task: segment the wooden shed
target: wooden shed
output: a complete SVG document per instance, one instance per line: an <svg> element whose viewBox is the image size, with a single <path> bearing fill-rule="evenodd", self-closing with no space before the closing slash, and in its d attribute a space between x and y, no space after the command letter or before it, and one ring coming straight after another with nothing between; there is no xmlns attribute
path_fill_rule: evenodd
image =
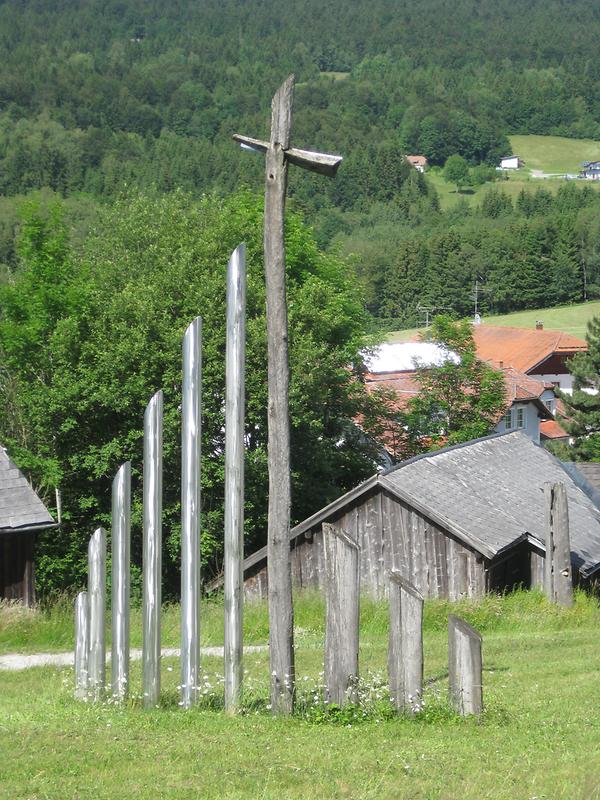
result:
<svg viewBox="0 0 600 800"><path fill-rule="evenodd" d="M600 512L582 489L578 487L555 457L520 432L495 435L419 456L375 475L296 526L291 533L291 559L293 580L295 587L321 587L324 579L322 525L325 521L343 530L360 545L361 589L377 597L386 593L387 573L393 568L400 571L425 597L477 597L489 591L542 585L544 557L544 483L562 481L566 486L569 504L571 544L575 581L589 580L600 566ZM265 547L244 561L245 588L247 597L264 597L268 588L267 556Z"/></svg>
<svg viewBox="0 0 600 800"><path fill-rule="evenodd" d="M57 526L52 517L25 477L10 459L4 448L0 447L0 599L18 600L27 605L32 605L35 601L34 545L36 533L41 530Z"/></svg>

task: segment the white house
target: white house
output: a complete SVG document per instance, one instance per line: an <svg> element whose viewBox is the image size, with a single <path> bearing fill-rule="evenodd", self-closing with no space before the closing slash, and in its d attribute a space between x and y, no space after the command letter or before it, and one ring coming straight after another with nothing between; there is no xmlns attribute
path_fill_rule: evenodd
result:
<svg viewBox="0 0 600 800"><path fill-rule="evenodd" d="M500 164L500 169L513 170L518 169L524 165L524 161L515 155L502 158Z"/></svg>

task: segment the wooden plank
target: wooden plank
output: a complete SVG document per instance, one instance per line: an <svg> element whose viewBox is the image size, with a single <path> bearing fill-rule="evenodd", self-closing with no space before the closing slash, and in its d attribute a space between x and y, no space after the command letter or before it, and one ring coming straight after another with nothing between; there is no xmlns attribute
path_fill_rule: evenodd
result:
<svg viewBox="0 0 600 800"><path fill-rule="evenodd" d="M483 710L482 671L482 640L480 634L465 621L450 614L448 628L448 651L449 695L450 703L460 715L481 714Z"/></svg>
<svg viewBox="0 0 600 800"><path fill-rule="evenodd" d="M290 714L293 710L295 676L293 634L293 612L290 555L290 519L291 497L289 402L288 331L285 271L284 223L287 165L283 150L289 146L293 96L294 78L292 74L279 88L272 101L270 145L266 154L264 233L264 268L265 272L268 362L268 472L269 476L267 540L270 590L268 595L270 639L271 706L274 714Z"/></svg>
<svg viewBox="0 0 600 800"><path fill-rule="evenodd" d="M429 523L425 522L424 527L426 562L426 573L428 589L428 597L435 598L439 596L436 556L435 545L435 533Z"/></svg>
<svg viewBox="0 0 600 800"><path fill-rule="evenodd" d="M390 616L388 654L388 676L391 699L397 710L413 714L421 708L423 686L423 640L422 633L423 611L423 597L412 584L404 579L397 570L389 574Z"/></svg>
<svg viewBox="0 0 600 800"><path fill-rule="evenodd" d="M325 653L324 663L325 671L325 702L337 704L341 706L349 702L356 702L358 674L359 624L359 563L360 555L358 543L346 532L324 522L324 549L326 569L326 588Z"/></svg>
<svg viewBox="0 0 600 800"><path fill-rule="evenodd" d="M570 545L568 502L564 482L544 484L545 508L546 554L544 578L545 593L550 601L566 607L573 606L573 584Z"/></svg>

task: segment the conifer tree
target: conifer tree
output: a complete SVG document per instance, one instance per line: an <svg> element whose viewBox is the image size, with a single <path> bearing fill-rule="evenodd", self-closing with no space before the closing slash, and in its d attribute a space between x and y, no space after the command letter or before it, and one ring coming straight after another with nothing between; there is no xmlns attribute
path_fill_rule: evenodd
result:
<svg viewBox="0 0 600 800"><path fill-rule="evenodd" d="M586 339L589 350L585 353L576 355L570 362L570 370L574 378L573 392L572 396L561 394L566 407L565 414L568 421L564 424L568 431L576 439L570 451L570 457L576 460L600 461L600 395L598 391L600 387L600 317L594 317L588 324Z"/></svg>

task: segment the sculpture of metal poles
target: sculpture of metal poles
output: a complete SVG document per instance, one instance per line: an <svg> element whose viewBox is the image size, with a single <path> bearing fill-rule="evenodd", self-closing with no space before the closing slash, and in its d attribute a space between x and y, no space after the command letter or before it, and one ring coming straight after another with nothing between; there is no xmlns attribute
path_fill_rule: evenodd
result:
<svg viewBox="0 0 600 800"><path fill-rule="evenodd" d="M243 643L243 575L244 501L244 414L245 392L244 380L245 342L246 272L245 263L245 244L240 244L232 254L227 268L226 377L225 445L225 506L224 529L224 590L225 598L224 652L225 710L233 714L239 709L241 698Z"/></svg>
<svg viewBox="0 0 600 800"><path fill-rule="evenodd" d="M161 648L160 625L161 599L162 497L162 439L163 417L163 393L160 389L153 397L147 406L144 417L144 461L143 484L143 602L142 606L143 624L143 646L142 650L143 672L142 685L144 707L149 708L158 706L160 693L160 666Z"/></svg>
<svg viewBox="0 0 600 800"><path fill-rule="evenodd" d="M269 490L267 547L268 561L271 692L271 703L274 714L291 713L293 709L295 682L292 588L290 554L291 478L290 457L288 339L288 330L285 271L284 223L288 162L323 175L334 176L342 160L340 156L318 153L290 147L294 82L294 76L290 75L279 88L272 100L271 134L269 143L234 133L233 138L246 148L266 154L264 244L268 357L268 456Z"/></svg>
<svg viewBox="0 0 600 800"><path fill-rule="evenodd" d="M77 594L75 606L75 656L74 660L75 672L75 699L84 700L88 700L89 662L90 643L89 638L89 612L88 593L84 591Z"/></svg>
<svg viewBox="0 0 600 800"><path fill-rule="evenodd" d="M182 434L181 555L181 695L183 707L189 708L197 702L199 690L200 668L200 522L201 488L200 475L201 463L201 348L202 320L199 316L188 327L183 338Z"/></svg>
<svg viewBox="0 0 600 800"><path fill-rule="evenodd" d="M112 616L111 680L113 700L123 701L127 697L129 680L129 627L130 605L130 530L131 508L131 462L126 462L119 468L112 485L112 600L111 604Z"/></svg>
<svg viewBox="0 0 600 800"><path fill-rule="evenodd" d="M105 662L106 658L105 639L106 576L106 531L102 528L98 528L90 538L88 550L88 590L89 612L89 637L90 643L88 668L89 672L89 694L92 700L97 701L102 699L105 687Z"/></svg>

